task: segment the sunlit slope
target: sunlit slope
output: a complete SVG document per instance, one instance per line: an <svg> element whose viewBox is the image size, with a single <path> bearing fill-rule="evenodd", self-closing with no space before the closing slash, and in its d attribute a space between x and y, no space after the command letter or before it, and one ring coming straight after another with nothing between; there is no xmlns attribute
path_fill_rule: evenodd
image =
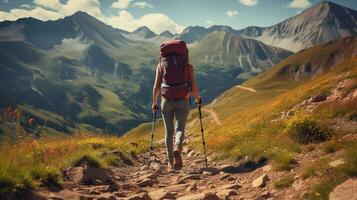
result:
<svg viewBox="0 0 357 200"><path fill-rule="evenodd" d="M327 71L337 64L348 60L357 54L357 50L356 46L357 42L357 37L349 37L344 39L317 46L304 50L285 59L276 65L271 69L243 83L244 86L255 89L256 93L234 87L218 96L212 105L215 107L222 117L227 116L231 113L234 113L242 109L246 109L248 105L256 106L282 93L289 92L291 88L294 88L308 81L312 81L320 75Z"/></svg>
<svg viewBox="0 0 357 200"><path fill-rule="evenodd" d="M249 154L240 152L246 149L256 148L256 154L262 154L266 149L263 145L270 146L287 144L292 141L283 134L282 126L270 123L272 120L280 118L282 112L290 109L304 100L314 95L325 94L329 94L332 88L336 87L337 83L348 78L353 80L352 88L356 87L357 81L356 77L357 75L356 38L345 38L345 39L310 48L289 57L278 64L271 69L260 75L247 81L242 85L248 89L240 87L234 87L220 95L214 102L207 106L215 111L223 123L222 125L218 125L212 121L210 117L205 117L204 122L208 139L208 145L214 148L225 150L220 152L233 157ZM199 134L198 126L194 126L188 131ZM305 70L309 62L311 66L310 73L299 73ZM285 147L294 147L293 143Z"/></svg>

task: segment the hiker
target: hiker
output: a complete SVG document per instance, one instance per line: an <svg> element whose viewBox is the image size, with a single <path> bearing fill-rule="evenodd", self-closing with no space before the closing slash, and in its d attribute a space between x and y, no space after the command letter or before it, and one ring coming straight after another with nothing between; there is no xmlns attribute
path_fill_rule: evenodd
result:
<svg viewBox="0 0 357 200"><path fill-rule="evenodd" d="M160 45L160 60L156 69L156 75L153 90L153 100L152 109L155 113L158 109L158 97L161 90L161 107L165 128L165 141L168 159L168 170L181 169L183 166L181 154L184 138L185 125L190 109L190 90L191 90L197 104L201 107L201 99L195 83L195 79L193 66L189 63L188 50L185 42L180 40L171 40ZM175 133L175 146L174 148L173 139ZM174 128L174 117L176 122Z"/></svg>

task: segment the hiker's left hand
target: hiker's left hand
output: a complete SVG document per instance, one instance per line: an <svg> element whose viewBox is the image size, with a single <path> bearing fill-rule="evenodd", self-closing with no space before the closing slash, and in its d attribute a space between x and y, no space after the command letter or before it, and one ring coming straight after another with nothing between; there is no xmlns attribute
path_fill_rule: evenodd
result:
<svg viewBox="0 0 357 200"><path fill-rule="evenodd" d="M158 110L158 104L154 104L156 103L152 104L152 108L153 112L157 112Z"/></svg>

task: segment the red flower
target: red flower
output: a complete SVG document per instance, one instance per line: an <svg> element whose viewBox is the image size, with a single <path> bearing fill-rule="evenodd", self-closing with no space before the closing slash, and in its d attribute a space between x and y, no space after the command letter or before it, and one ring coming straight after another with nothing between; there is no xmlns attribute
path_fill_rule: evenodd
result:
<svg viewBox="0 0 357 200"><path fill-rule="evenodd" d="M34 123L35 121L33 118L29 118L28 123L31 127Z"/></svg>

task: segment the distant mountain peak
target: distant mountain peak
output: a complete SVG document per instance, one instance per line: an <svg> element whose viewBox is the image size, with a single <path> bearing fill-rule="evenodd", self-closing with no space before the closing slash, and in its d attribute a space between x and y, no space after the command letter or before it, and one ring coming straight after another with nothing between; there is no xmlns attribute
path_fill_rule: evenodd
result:
<svg viewBox="0 0 357 200"><path fill-rule="evenodd" d="M169 31L163 31L163 32L159 34L159 36L172 37L175 35Z"/></svg>
<svg viewBox="0 0 357 200"><path fill-rule="evenodd" d="M158 36L146 26L141 26L143 27L140 27L133 31L132 33L140 35L145 38L148 39L148 38L152 38L156 36Z"/></svg>
<svg viewBox="0 0 357 200"><path fill-rule="evenodd" d="M83 11L78 11L73 14L67 17L79 19L88 18L94 18L94 17L87 13Z"/></svg>
<svg viewBox="0 0 357 200"><path fill-rule="evenodd" d="M151 31L152 33L151 29L150 29L146 26L142 26L133 31L134 32L149 31L147 32Z"/></svg>

